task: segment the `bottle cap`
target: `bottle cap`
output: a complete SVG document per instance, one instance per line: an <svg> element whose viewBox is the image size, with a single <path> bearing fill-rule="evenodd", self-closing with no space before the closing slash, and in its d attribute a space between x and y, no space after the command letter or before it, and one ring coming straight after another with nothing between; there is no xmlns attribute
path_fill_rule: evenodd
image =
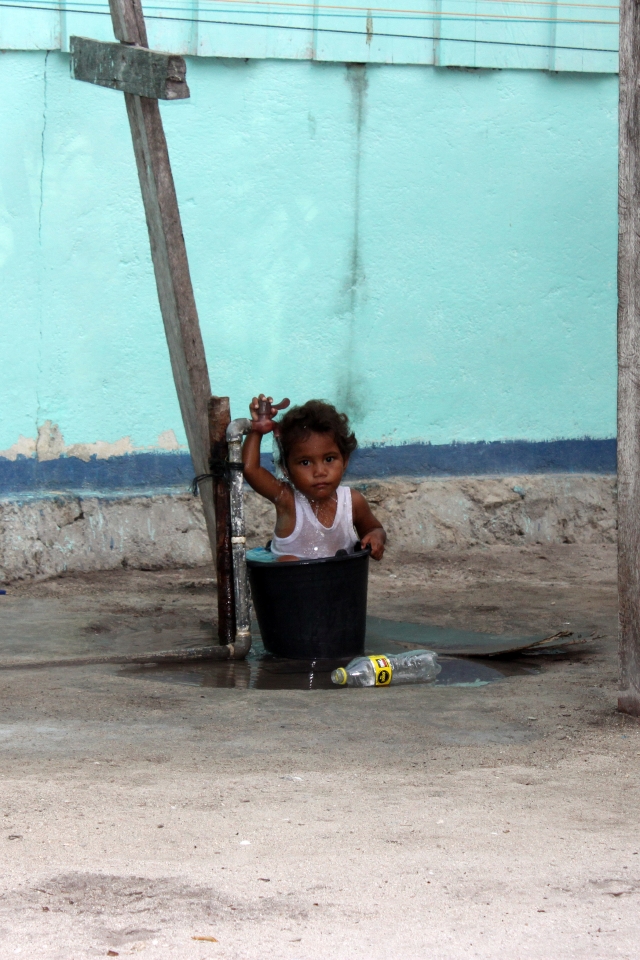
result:
<svg viewBox="0 0 640 960"><path fill-rule="evenodd" d="M340 667L332 672L331 677L333 683L340 685L346 685L348 677L347 673L344 667Z"/></svg>

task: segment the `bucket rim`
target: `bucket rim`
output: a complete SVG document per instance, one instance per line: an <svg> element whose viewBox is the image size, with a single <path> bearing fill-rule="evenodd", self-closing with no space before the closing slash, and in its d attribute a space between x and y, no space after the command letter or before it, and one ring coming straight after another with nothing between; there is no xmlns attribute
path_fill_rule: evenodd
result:
<svg viewBox="0 0 640 960"><path fill-rule="evenodd" d="M371 548L368 544L365 548L361 548L356 552L349 554L339 556L325 557L314 559L308 559L304 558L296 561L287 561L283 563L278 563L276 569L287 569L320 564L361 560L365 557L369 557L371 553ZM247 557L246 561L247 567L273 570L274 566L270 563L266 563L263 561L253 560Z"/></svg>

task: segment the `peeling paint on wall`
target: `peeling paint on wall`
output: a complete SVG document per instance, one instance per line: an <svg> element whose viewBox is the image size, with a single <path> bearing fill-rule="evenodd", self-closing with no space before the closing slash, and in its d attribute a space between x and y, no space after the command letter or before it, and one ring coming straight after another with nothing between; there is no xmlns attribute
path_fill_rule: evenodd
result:
<svg viewBox="0 0 640 960"><path fill-rule="evenodd" d="M15 462L18 457L35 458L40 462L56 460L62 457L73 457L87 462L94 458L104 460L129 454L154 451L175 452L187 449L185 445L180 445L173 430L169 429L161 432L155 445L149 446L135 446L129 436L123 437L114 442L97 441L67 445L59 426L48 419L39 427L36 439L21 436L13 445L5 450L0 450L0 457Z"/></svg>
<svg viewBox="0 0 640 960"><path fill-rule="evenodd" d="M30 458L35 456L36 452L36 440L32 438L28 438L21 435L15 443L10 447L4 450L0 450L0 457L14 462L18 457Z"/></svg>
<svg viewBox="0 0 640 960"><path fill-rule="evenodd" d="M157 447L168 452L174 452L182 449L186 449L186 445L180 445L174 431L170 429L161 432L158 437Z"/></svg>

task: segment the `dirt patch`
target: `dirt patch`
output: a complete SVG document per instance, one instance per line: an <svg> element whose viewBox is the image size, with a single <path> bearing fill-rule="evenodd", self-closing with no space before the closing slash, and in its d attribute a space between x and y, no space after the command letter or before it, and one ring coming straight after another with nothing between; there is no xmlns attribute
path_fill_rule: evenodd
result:
<svg viewBox="0 0 640 960"><path fill-rule="evenodd" d="M411 687L380 690L278 690L187 685L150 676L143 681L119 667L51 669L0 673L0 853L3 863L0 905L0 953L59 960L139 954L152 960L384 960L396 956L406 960L521 960L633 958L638 954L640 859L636 825L640 791L640 723L617 712L615 550L609 545L554 544L408 554L371 567L370 613L467 629L532 634L563 629L594 631L599 639L563 658L539 656L535 673L516 673L482 688ZM0 612L12 610L0 647L20 643L65 647L73 624L75 643L107 645L120 635L137 644L138 625L148 617L163 630L210 624L216 608L210 568L196 570L114 571L11 586Z"/></svg>

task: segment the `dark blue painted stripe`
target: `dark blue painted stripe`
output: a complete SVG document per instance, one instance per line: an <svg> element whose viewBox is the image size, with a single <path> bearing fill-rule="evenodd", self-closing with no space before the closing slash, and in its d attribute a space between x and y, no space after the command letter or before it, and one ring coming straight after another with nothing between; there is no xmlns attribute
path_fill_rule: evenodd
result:
<svg viewBox="0 0 640 960"><path fill-rule="evenodd" d="M0 457L0 495L60 491L64 492L87 491L110 493L126 490L139 490L177 488L187 488L193 477L191 459L188 454L140 453L99 460L94 457L87 461L72 457L64 457L54 460L39 462L34 459L19 457L12 462Z"/></svg>
<svg viewBox="0 0 640 960"><path fill-rule="evenodd" d="M366 478L397 475L435 477L473 475L552 473L616 473L616 439L598 440L582 439L533 442L527 441L503 441L438 445L424 444L409 444L391 447L374 447L357 450L349 467L349 476Z"/></svg>
<svg viewBox="0 0 640 960"><path fill-rule="evenodd" d="M543 473L616 473L616 443L615 439L597 440L587 439L539 442L515 441L437 445L413 444L364 448L356 451L351 461L348 478L378 478L398 475L419 477ZM86 462L70 456L44 462L19 456L14 462L0 457L0 495L64 492L94 492L106 494L122 492L187 489L194 474L189 454L140 453L102 460L92 459ZM262 460L266 466L271 466L271 456L265 455Z"/></svg>

